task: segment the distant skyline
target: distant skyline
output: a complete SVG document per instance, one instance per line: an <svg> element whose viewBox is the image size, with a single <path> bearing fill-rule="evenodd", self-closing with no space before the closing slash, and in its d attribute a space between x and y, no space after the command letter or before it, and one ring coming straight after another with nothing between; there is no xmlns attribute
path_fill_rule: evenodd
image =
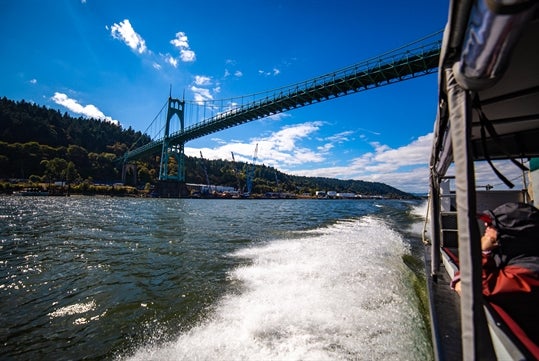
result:
<svg viewBox="0 0 539 361"><path fill-rule="evenodd" d="M443 29L447 20L448 3L444 1L408 1L364 2L348 0L324 1L152 1L65 0L59 1L22 0L1 2L0 29L3 39L0 49L0 95L18 101L22 99L79 117L92 117L144 132L159 112L172 90L172 96L190 101L223 99L261 92L306 80L331 72L394 49ZM382 182L407 192L426 192L428 188L428 166L437 101L437 74L431 74L279 114L210 135L187 143L185 149L187 155L212 159L231 159L231 151L239 161L250 161L258 143L258 164L266 164L289 174ZM486 183L499 184L492 172L485 169Z"/></svg>

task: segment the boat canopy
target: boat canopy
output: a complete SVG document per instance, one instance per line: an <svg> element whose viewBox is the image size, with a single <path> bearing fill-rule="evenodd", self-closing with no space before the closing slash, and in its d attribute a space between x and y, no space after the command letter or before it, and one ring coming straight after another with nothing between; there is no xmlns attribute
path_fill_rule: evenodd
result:
<svg viewBox="0 0 539 361"><path fill-rule="evenodd" d="M467 91L469 106L462 110L472 112L470 124L472 156L474 160L518 158L539 156L539 69L539 22L537 17L538 1L521 1L525 6L516 7L521 11L515 14L494 16L487 4L495 1L481 0L473 3L469 1L455 1L451 2L450 17L445 31L440 60L439 85L439 106L437 120L435 126L435 151L436 159L430 160L441 166L436 173L444 173L452 160L451 147L447 147L451 142L449 100L451 89L457 87ZM467 16L461 15L468 7ZM499 23L491 18L502 18ZM470 25L462 20L469 19ZM500 48L505 51L497 52Z"/></svg>
<svg viewBox="0 0 539 361"><path fill-rule="evenodd" d="M476 203L474 161L488 161L497 175L510 188L512 182L499 172L491 161L501 159L512 159L517 167L524 169L530 158L539 156L539 2L535 0L452 0L449 7L449 16L444 35L439 67L439 98L430 165L430 187L432 234L432 275L436 274L439 262L440 226L436 211L440 209L440 184L447 175L448 169L452 164L455 178L457 219L459 240L459 257L462 286L461 309L462 345L464 359L495 359L487 325L482 299L481 272L481 255L478 224L475 216L477 211Z"/></svg>

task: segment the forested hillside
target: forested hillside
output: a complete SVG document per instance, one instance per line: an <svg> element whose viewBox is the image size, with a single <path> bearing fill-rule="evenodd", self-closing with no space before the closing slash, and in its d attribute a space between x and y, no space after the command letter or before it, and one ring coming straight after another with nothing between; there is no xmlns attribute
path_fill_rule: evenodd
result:
<svg viewBox="0 0 539 361"><path fill-rule="evenodd" d="M150 141L149 137L145 136L140 132L136 132L131 128L126 129L111 123L99 120L82 118L73 118L66 113L62 114L59 110L53 110L42 106L38 106L23 100L19 102L15 102L2 97L0 101L0 141L8 143L20 143L35 142L53 147L76 145L84 148L89 152L124 152L118 147L130 145L140 139L141 145Z"/></svg>
<svg viewBox="0 0 539 361"><path fill-rule="evenodd" d="M24 179L32 177L52 178L65 180L66 176L72 181L90 178L106 181L118 180L119 171L112 161L118 156L123 154L134 143L144 144L150 141L149 137L130 128L126 130L114 124L95 119L75 118L65 113L24 101L15 102L3 97L0 102L0 179Z"/></svg>
<svg viewBox="0 0 539 361"><path fill-rule="evenodd" d="M0 180L29 179L34 182L67 181L74 184L83 182L87 184L99 183L112 184L121 180L120 165L113 161L120 156L136 142L138 146L148 143L151 139L141 132L96 119L75 118L65 113L24 101L15 102L4 97L0 99ZM382 183L376 183L357 180L342 180L327 178L316 178L287 175L264 165L257 165L254 172L253 193L286 192L301 194L307 193L312 194L317 190L355 193L367 195L380 195L391 197L407 198L412 196L406 193ZM206 184L205 167L211 184L245 189L247 168L252 165L240 162L234 163L224 160L203 160L196 158L186 157L186 182L191 183ZM144 187L157 182L159 163L159 154L137 162L137 186Z"/></svg>

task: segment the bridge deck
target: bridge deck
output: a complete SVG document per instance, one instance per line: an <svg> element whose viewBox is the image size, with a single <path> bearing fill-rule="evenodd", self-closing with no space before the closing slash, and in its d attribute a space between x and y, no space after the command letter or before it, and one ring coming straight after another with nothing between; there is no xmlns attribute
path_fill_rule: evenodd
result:
<svg viewBox="0 0 539 361"><path fill-rule="evenodd" d="M218 114L170 135L167 139L169 145L180 144L228 128L279 113L342 96L401 81L437 72L441 41L437 41L414 49L409 49L397 54L383 56L368 60L317 78L275 90L258 99L225 112ZM163 145L164 137L126 153L123 158L124 162L160 152Z"/></svg>

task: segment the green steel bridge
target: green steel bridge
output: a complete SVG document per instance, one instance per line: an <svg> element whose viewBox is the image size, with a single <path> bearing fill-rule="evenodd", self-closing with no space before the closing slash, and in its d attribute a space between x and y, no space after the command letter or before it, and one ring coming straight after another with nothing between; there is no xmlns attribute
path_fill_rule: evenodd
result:
<svg viewBox="0 0 539 361"><path fill-rule="evenodd" d="M163 134L160 138L125 153L122 160L124 164L151 155L161 154L160 181L172 180L184 182L184 144L191 140L265 117L320 102L437 72L441 45L441 31L394 50L347 67L309 80L260 93L230 99L199 103L204 109L204 115L202 120L186 127L184 125L186 102L169 97L166 121ZM173 175L169 174L168 165L170 156L175 158L179 168ZM177 131L170 131L175 123L170 123L175 115L180 119Z"/></svg>

